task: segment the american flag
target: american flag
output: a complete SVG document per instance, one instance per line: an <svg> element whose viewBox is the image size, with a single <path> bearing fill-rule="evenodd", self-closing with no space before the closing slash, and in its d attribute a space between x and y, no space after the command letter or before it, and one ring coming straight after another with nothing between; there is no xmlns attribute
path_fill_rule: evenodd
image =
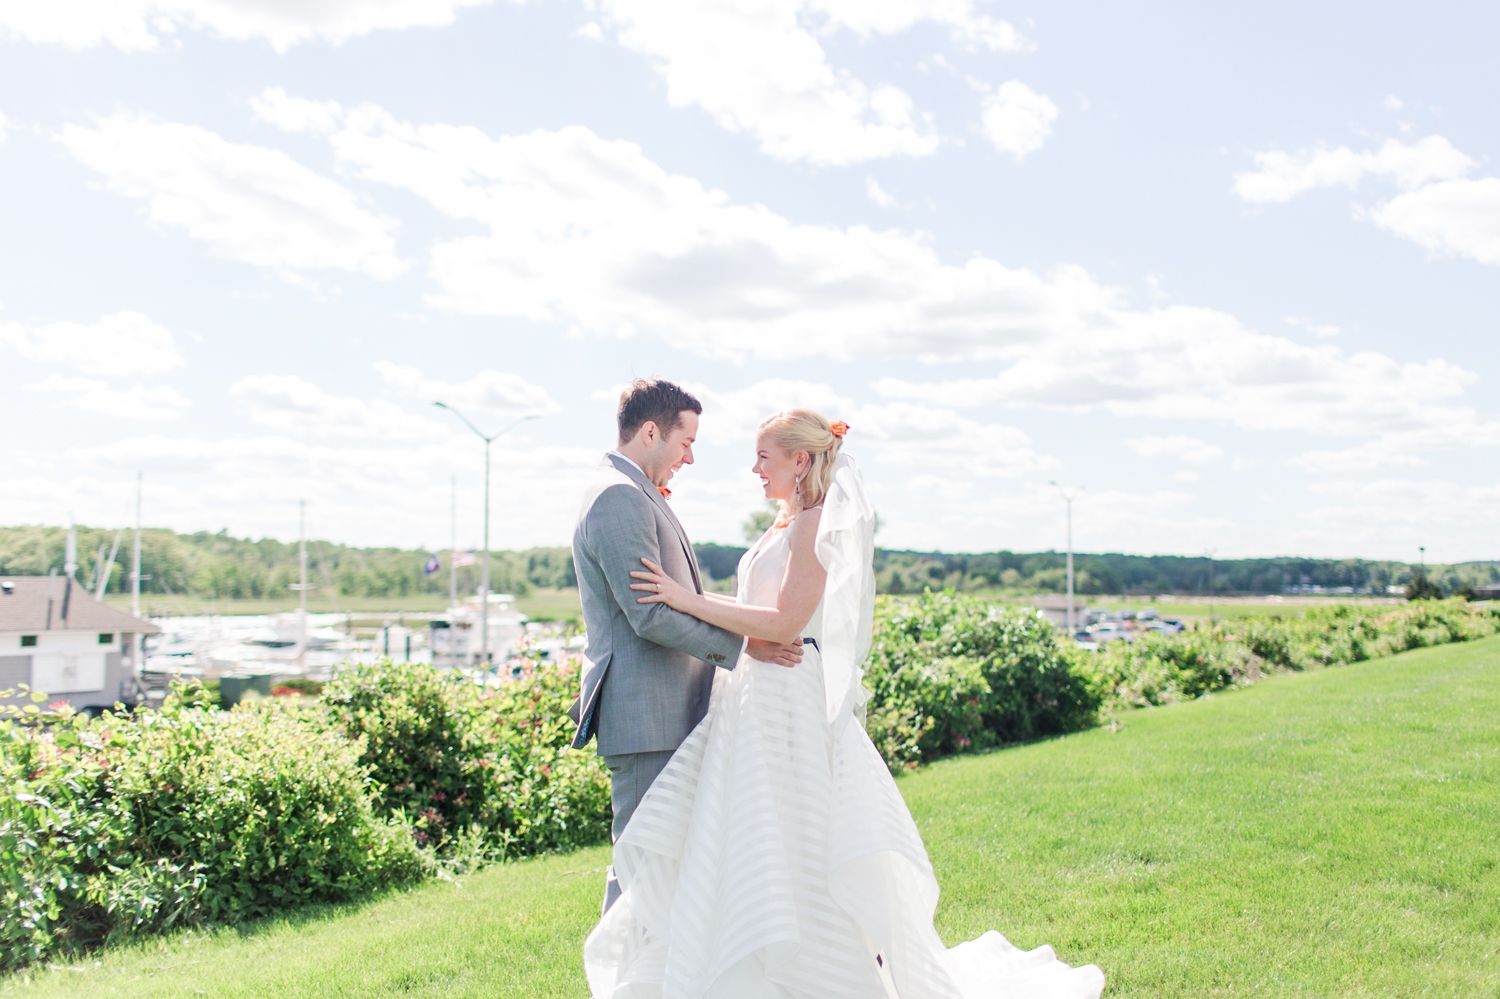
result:
<svg viewBox="0 0 1500 999"><path fill-rule="evenodd" d="M466 552L452 552L453 564L456 567L461 567L474 565L476 560L475 552L470 551Z"/></svg>

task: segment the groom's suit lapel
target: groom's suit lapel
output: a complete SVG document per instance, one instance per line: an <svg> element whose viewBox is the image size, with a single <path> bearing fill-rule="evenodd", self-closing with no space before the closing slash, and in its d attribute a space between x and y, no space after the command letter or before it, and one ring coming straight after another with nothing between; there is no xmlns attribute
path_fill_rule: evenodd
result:
<svg viewBox="0 0 1500 999"><path fill-rule="evenodd" d="M696 590L701 593L703 589L699 569L691 543L683 528L658 488L631 462L609 453L606 458L617 470L631 478L642 490L664 513L676 532L688 561Z"/></svg>

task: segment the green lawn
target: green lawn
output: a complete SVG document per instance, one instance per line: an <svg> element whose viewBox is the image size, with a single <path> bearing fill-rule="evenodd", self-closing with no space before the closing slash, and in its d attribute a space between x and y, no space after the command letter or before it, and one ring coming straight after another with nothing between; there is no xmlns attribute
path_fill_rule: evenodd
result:
<svg viewBox="0 0 1500 999"><path fill-rule="evenodd" d="M1066 961L1099 963L1111 979L1107 996L1500 997L1500 645L1499 637L1328 671L1282 677L1196 702L1124 714L1116 726L983 756L942 762L901 780L944 886L938 928L953 943L994 926L1023 947L1050 941ZM586 997L579 961L580 942L596 915L606 851L595 849L502 867L361 905L209 935L186 935L119 949L26 979L0 980L2 996L516 997Z"/></svg>

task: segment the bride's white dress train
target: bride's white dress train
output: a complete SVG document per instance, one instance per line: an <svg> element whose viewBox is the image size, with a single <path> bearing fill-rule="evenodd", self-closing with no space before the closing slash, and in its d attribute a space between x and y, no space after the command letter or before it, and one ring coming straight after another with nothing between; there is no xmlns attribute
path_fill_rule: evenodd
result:
<svg viewBox="0 0 1500 999"><path fill-rule="evenodd" d="M735 670L718 672L709 711L649 790L614 848L614 868L624 893L587 938L584 963L593 999L1033 999L1092 999L1102 992L1105 977L1095 965L1073 968L1057 960L1050 946L1022 952L994 931L947 950L932 925L939 889L915 823L882 759L857 721L829 722L822 650L809 645L800 666L790 669L742 658ZM774 607L789 554L785 531L765 537L740 563L740 601ZM823 605L803 634L820 639Z"/></svg>

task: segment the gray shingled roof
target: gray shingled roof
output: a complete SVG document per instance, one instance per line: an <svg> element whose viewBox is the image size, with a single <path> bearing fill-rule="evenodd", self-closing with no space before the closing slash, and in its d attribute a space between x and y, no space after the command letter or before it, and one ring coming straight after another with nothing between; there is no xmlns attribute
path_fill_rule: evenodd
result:
<svg viewBox="0 0 1500 999"><path fill-rule="evenodd" d="M148 634L157 633L160 629L148 621L94 600L87 587L74 583L68 603L68 618L61 617L68 582L64 577L28 576L0 576L0 633L39 633L47 630L47 609L50 586L53 596L51 630Z"/></svg>

